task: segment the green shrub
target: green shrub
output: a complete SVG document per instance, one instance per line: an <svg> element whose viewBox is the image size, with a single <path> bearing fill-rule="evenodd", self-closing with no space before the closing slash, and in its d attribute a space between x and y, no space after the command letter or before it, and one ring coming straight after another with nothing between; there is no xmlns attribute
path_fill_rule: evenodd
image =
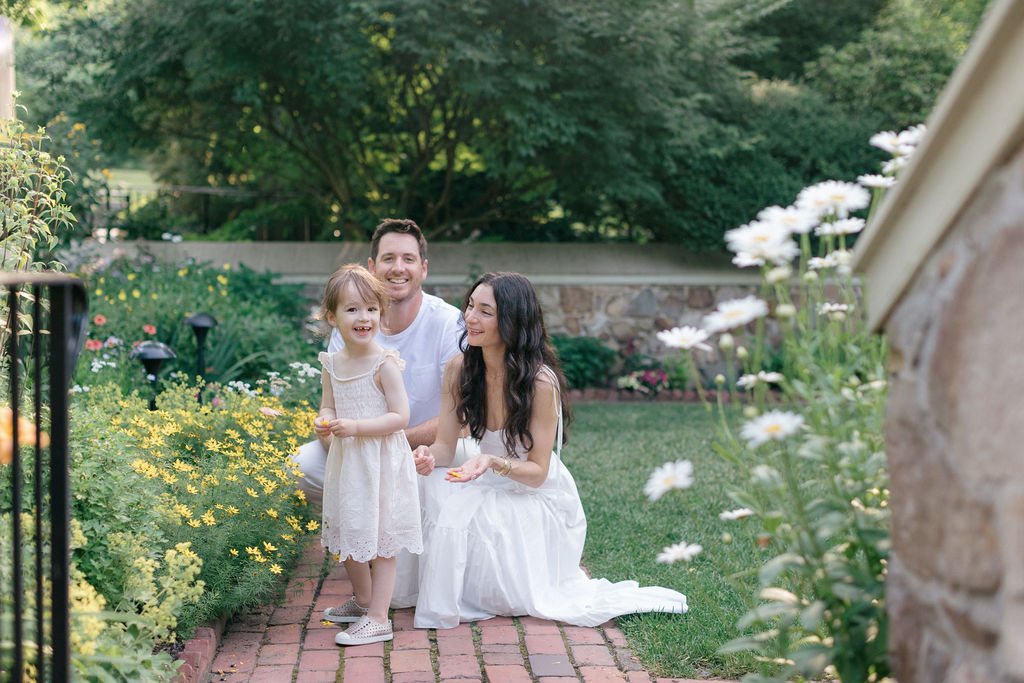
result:
<svg viewBox="0 0 1024 683"><path fill-rule="evenodd" d="M158 379L179 375L194 376L198 370L196 338L184 319L193 312L207 312L219 322L211 329L204 343L204 378L221 385L236 380L253 383L270 372L279 372L293 362L314 362L319 347L302 327L307 312L298 286L273 284L270 272L261 274L247 268L215 268L209 264L192 262L173 264L146 255L133 261L124 256L108 259L77 259L82 255L71 252L65 257L75 265L76 273L85 280L90 300L91 323L85 349L75 370L73 383L82 389L111 381L125 391L150 392L141 364L128 356L135 343L149 339L163 342L173 349L178 357L164 363Z"/></svg>
<svg viewBox="0 0 1024 683"><path fill-rule="evenodd" d="M583 336L577 337L555 334L550 338L561 363L562 369L570 389L607 386L616 357L616 352L605 345L603 341L597 338Z"/></svg>

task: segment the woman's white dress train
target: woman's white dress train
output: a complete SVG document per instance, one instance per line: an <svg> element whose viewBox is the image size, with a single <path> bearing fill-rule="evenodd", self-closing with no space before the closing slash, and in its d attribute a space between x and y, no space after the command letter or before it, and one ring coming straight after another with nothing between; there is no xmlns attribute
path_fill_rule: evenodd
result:
<svg viewBox="0 0 1024 683"><path fill-rule="evenodd" d="M586 537L586 519L574 480L560 459L560 448L552 453L547 480L535 489L489 471L470 483L449 483L434 488L424 516L424 552L419 559L419 591L413 626L420 628L452 628L463 622L486 619L497 615L512 616L530 615L581 626L595 626L619 615L640 612L682 613L688 609L685 594L662 587L640 587L636 581L613 582L589 578L579 566ZM480 443L481 453L505 454L501 431L487 431ZM525 452L518 452L508 457L525 459ZM557 442L561 443L561 419L560 415Z"/></svg>

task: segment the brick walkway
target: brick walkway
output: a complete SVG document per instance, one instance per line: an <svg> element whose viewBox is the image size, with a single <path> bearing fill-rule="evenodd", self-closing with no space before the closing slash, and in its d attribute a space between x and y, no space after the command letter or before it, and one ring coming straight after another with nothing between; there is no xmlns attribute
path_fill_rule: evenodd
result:
<svg viewBox="0 0 1024 683"><path fill-rule="evenodd" d="M314 538L288 584L283 603L237 617L228 627L211 666L210 682L285 683L398 683L454 681L488 681L492 683L566 683L570 681L627 683L684 683L687 679L657 678L645 672L626 646L625 638L612 621L595 628L576 627L531 617L497 618L438 631L412 628L413 609L395 610L392 616L395 634L393 642L343 648L334 644L334 636L342 627L336 624L324 625L319 618L325 608L343 603L352 592L343 567L335 565L324 579L320 578L327 557Z"/></svg>

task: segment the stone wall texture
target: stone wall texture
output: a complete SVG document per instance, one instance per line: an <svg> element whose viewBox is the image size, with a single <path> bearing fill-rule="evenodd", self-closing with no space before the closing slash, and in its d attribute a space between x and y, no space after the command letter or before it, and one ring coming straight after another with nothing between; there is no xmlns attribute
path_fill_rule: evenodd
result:
<svg viewBox="0 0 1024 683"><path fill-rule="evenodd" d="M891 617L890 656L896 678L903 683L1024 682L1024 349L1024 149L1018 154L989 178L981 192L926 261L887 322L893 374L886 429L890 470L893 550L887 585L887 602Z"/></svg>

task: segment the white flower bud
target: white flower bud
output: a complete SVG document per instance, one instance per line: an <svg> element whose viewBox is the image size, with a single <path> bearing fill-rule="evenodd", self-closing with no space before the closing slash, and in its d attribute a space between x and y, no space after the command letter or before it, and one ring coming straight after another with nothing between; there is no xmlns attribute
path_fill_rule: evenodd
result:
<svg viewBox="0 0 1024 683"><path fill-rule="evenodd" d="M814 282L818 280L818 274L813 271L808 271L803 274L802 278L807 282Z"/></svg>
<svg viewBox="0 0 1024 683"><path fill-rule="evenodd" d="M757 407L750 405L743 407L743 415L746 419L751 420L759 416L759 412Z"/></svg>
<svg viewBox="0 0 1024 683"><path fill-rule="evenodd" d="M721 374L717 374L714 379L716 385L721 386L725 384L726 380L725 376Z"/></svg>
<svg viewBox="0 0 1024 683"><path fill-rule="evenodd" d="M784 319L795 317L797 312L796 308L793 304L786 303L777 305L775 312L777 317Z"/></svg>
<svg viewBox="0 0 1024 683"><path fill-rule="evenodd" d="M736 351L736 355L739 360L745 360L749 357L749 353L745 346L739 346Z"/></svg>
<svg viewBox="0 0 1024 683"><path fill-rule="evenodd" d="M727 352L733 349L735 345L733 336L729 333L725 333L720 336L718 344L720 349Z"/></svg>
<svg viewBox="0 0 1024 683"><path fill-rule="evenodd" d="M776 284L788 280L792 274L792 270L788 265L784 265L773 268L766 273L766 279L769 284Z"/></svg>

